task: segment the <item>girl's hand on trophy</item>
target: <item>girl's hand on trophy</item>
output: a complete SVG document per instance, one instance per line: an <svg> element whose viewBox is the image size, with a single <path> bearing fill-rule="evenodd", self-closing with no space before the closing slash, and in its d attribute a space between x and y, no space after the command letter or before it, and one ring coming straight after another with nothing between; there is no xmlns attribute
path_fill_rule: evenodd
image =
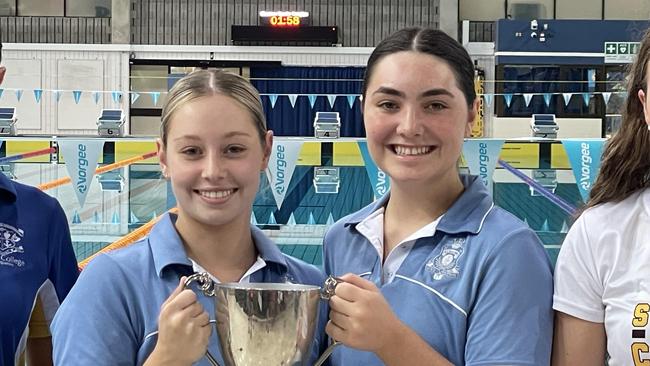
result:
<svg viewBox="0 0 650 366"><path fill-rule="evenodd" d="M330 298L330 319L326 327L326 331L329 336L347 346L358 349L377 353L393 342L392 337L403 324L395 315L379 290L373 283L354 274L347 274L341 277L342 282L338 283L335 290L335 295Z"/></svg>
<svg viewBox="0 0 650 366"><path fill-rule="evenodd" d="M185 277L183 277L177 287L162 305L158 323L158 340L152 355L156 354L159 359L171 361L176 364L185 364L189 365L201 359L206 353L211 332L211 326L209 320L209 315L198 301L197 295L190 289L184 289Z"/></svg>

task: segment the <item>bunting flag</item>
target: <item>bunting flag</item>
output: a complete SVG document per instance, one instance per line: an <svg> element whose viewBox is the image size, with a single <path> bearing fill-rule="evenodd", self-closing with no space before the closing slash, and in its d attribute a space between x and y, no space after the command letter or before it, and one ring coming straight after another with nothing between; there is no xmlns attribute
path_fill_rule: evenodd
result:
<svg viewBox="0 0 650 366"><path fill-rule="evenodd" d="M582 96L585 106L587 106L589 105L590 95L589 93L582 93Z"/></svg>
<svg viewBox="0 0 650 366"><path fill-rule="evenodd" d="M325 97L327 97L329 104L331 108L334 108L334 105L336 101L337 96L335 95L328 95Z"/></svg>
<svg viewBox="0 0 650 366"><path fill-rule="evenodd" d="M295 106L296 101L298 96L297 94L288 94L287 96L291 104L292 108L296 107Z"/></svg>
<svg viewBox="0 0 650 366"><path fill-rule="evenodd" d="M268 224L271 225L277 225L277 222L273 213L274 212L271 212L268 220Z"/></svg>
<svg viewBox="0 0 650 366"><path fill-rule="evenodd" d="M134 214L132 210L130 213L130 217L129 222L130 224L135 223L139 223L140 221L135 214Z"/></svg>
<svg viewBox="0 0 650 366"><path fill-rule="evenodd" d="M492 188L492 176L496 166L503 145L506 140L500 139L466 139L463 145L463 155L471 174L479 176L484 185L490 189Z"/></svg>
<svg viewBox="0 0 650 366"><path fill-rule="evenodd" d="M347 95L347 100L350 108L353 108L355 102L357 97L356 95Z"/></svg>
<svg viewBox="0 0 650 366"><path fill-rule="evenodd" d="M523 96L525 101L526 107L528 107L532 99L533 95L532 93L524 93Z"/></svg>
<svg viewBox="0 0 650 366"><path fill-rule="evenodd" d="M23 94L23 90L19 89L17 89L16 91L15 89L15 94L18 102L20 102L21 99Z"/></svg>
<svg viewBox="0 0 650 366"><path fill-rule="evenodd" d="M550 103L552 94L550 93L543 93L543 96L545 104L548 108L550 105Z"/></svg>
<svg viewBox="0 0 650 366"><path fill-rule="evenodd" d="M507 108L510 108L513 96L512 94L505 94L503 95Z"/></svg>
<svg viewBox="0 0 650 366"><path fill-rule="evenodd" d="M122 94L120 91L112 91L111 93L113 102L119 104L121 100Z"/></svg>
<svg viewBox="0 0 650 366"><path fill-rule="evenodd" d="M286 195L296 164L303 142L298 140L285 140L275 139L273 145L266 172L276 204L278 209L280 209Z"/></svg>
<svg viewBox="0 0 650 366"><path fill-rule="evenodd" d="M278 97L278 95L276 94L271 94L269 95L268 95L271 106L271 108L274 108L276 104Z"/></svg>
<svg viewBox="0 0 650 366"><path fill-rule="evenodd" d="M53 93L54 96L57 103L60 101L62 94L62 92L58 90L54 90Z"/></svg>
<svg viewBox="0 0 650 366"><path fill-rule="evenodd" d="M82 92L83 91L76 90L74 91L72 91L74 100L77 105L79 103Z"/></svg>
<svg viewBox="0 0 650 366"><path fill-rule="evenodd" d="M560 233L568 233L569 229L569 228L567 224L566 219L563 223L562 227L560 231Z"/></svg>
<svg viewBox="0 0 650 366"><path fill-rule="evenodd" d="M36 103L40 103L42 96L43 89L36 89L33 91L36 102Z"/></svg>
<svg viewBox="0 0 650 366"><path fill-rule="evenodd" d="M358 141L358 145L362 155L368 176L370 180L373 189L375 200L381 197L388 192L390 188L390 184L389 177L380 169L376 165L369 153L366 141Z"/></svg>
<svg viewBox="0 0 650 366"><path fill-rule="evenodd" d="M492 104L493 95L491 94L485 94L484 97L485 102L486 106L490 107Z"/></svg>
<svg viewBox="0 0 650 366"><path fill-rule="evenodd" d="M1 99L3 92L4 94L4 89L0 89L0 97Z"/></svg>
<svg viewBox="0 0 650 366"><path fill-rule="evenodd" d="M550 231L548 221L548 219L545 219L543 225L542 225L540 230L538 231L544 232L548 232Z"/></svg>
<svg viewBox="0 0 650 366"><path fill-rule="evenodd" d="M117 211L115 211L112 216L111 221L112 224L119 224L120 222L120 220L119 215Z"/></svg>
<svg viewBox="0 0 650 366"><path fill-rule="evenodd" d="M316 222L312 212L310 212L308 220L307 225L316 225Z"/></svg>
<svg viewBox="0 0 650 366"><path fill-rule="evenodd" d="M130 97L130 101L132 105L140 96L140 94L139 93L131 92Z"/></svg>
<svg viewBox="0 0 650 366"><path fill-rule="evenodd" d="M160 96L160 92L152 92L150 93L152 100L153 104L156 106L158 105L158 101Z"/></svg>
<svg viewBox="0 0 650 366"><path fill-rule="evenodd" d="M101 221L99 214L97 211L94 211L93 218L93 222L96 223L100 223Z"/></svg>
<svg viewBox="0 0 650 366"><path fill-rule="evenodd" d="M330 213L327 220L326 225L329 226L333 225L335 222L333 218L332 213Z"/></svg>
<svg viewBox="0 0 650 366"><path fill-rule="evenodd" d="M290 215L287 225L290 226L294 226L296 225L296 221L293 213L293 211Z"/></svg>
<svg viewBox="0 0 650 366"><path fill-rule="evenodd" d="M76 209L74 211L73 216L71 221L73 225L74 224L80 224L81 222L80 216Z"/></svg>
<svg viewBox="0 0 650 366"><path fill-rule="evenodd" d="M98 92L93 92L92 95L94 101L96 105L99 103L100 97L100 93Z"/></svg>
<svg viewBox="0 0 650 366"><path fill-rule="evenodd" d="M564 101L565 106L567 106L570 102L570 100L573 95L572 93L562 93Z"/></svg>
<svg viewBox="0 0 650 366"><path fill-rule="evenodd" d="M103 150L104 140L82 139L59 139L57 142L61 153L66 161L65 165L72 182L80 207L83 207L88 192L93 180L93 176L98 162L99 157Z"/></svg>
<svg viewBox="0 0 650 366"><path fill-rule="evenodd" d="M603 92L602 95L604 102L604 103L606 107L611 96L611 92Z"/></svg>
<svg viewBox="0 0 650 366"><path fill-rule="evenodd" d="M602 139L579 140L567 139L562 141L575 177L576 182L582 198L584 202L587 202L590 190L595 180L598 173L601 161L601 157L603 146L606 140Z"/></svg>
<svg viewBox="0 0 650 366"><path fill-rule="evenodd" d="M251 224L257 226L258 224L256 217L253 210L252 212L251 210L251 215L250 222Z"/></svg>
<svg viewBox="0 0 650 366"><path fill-rule="evenodd" d="M310 104L311 109L312 108L314 107L317 96L312 94L311 94L307 96Z"/></svg>

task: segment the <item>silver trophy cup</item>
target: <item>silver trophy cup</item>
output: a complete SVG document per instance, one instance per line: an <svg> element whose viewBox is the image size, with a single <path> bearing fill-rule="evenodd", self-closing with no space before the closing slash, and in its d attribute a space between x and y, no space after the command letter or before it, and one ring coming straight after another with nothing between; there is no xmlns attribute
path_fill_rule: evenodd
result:
<svg viewBox="0 0 650 366"><path fill-rule="evenodd" d="M206 273L190 275L185 284L186 289L193 282L197 282L202 292L207 296L214 297L217 332L226 366L299 366L306 365L310 358L315 329L318 322L319 305L320 299L328 299L332 295L337 282L332 278L328 279L323 287L296 284L278 283L230 283L218 284L213 282ZM322 364L338 342L334 342L316 362L316 366ZM213 356L207 352L206 356L212 365L219 366Z"/></svg>

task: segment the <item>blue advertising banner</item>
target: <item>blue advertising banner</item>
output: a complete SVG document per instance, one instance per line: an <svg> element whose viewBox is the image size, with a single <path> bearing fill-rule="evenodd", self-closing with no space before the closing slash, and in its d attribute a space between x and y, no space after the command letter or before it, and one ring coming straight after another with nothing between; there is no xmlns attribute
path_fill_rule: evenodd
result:
<svg viewBox="0 0 650 366"><path fill-rule="evenodd" d="M68 173L71 179L74 190L79 202L80 206L83 207L87 195L96 169L99 157L103 150L104 140L85 140L59 139L58 144L61 152L65 160Z"/></svg>
<svg viewBox="0 0 650 366"><path fill-rule="evenodd" d="M495 168L503 145L506 140L500 139L466 139L463 145L463 155L471 174L479 176L479 177L486 187L491 188L492 186L491 180Z"/></svg>
<svg viewBox="0 0 650 366"><path fill-rule="evenodd" d="M376 165L369 153L366 141L359 141L358 145L362 155L368 176L372 185L373 191L376 200L381 197L388 192L390 188L390 184L389 177L380 169Z"/></svg>
<svg viewBox="0 0 650 366"><path fill-rule="evenodd" d="M277 207L280 209L286 195L296 164L303 142L298 140L283 140L275 139L273 145L271 154L266 172Z"/></svg>

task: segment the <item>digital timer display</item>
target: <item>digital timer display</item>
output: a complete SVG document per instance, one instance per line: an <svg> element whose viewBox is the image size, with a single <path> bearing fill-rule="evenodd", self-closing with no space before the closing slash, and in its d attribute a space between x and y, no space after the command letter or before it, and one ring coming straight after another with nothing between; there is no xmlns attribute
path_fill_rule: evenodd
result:
<svg viewBox="0 0 650 366"><path fill-rule="evenodd" d="M260 20L260 24L264 26L276 27L280 28L281 27L293 28L298 27L309 26L309 13L300 11L296 12L282 11L275 12L269 11L259 11Z"/></svg>
<svg viewBox="0 0 650 366"><path fill-rule="evenodd" d="M278 27L287 26L300 26L301 22L301 18L297 16L284 16L274 15L276 16L271 16L269 19L269 24L272 26L280 26Z"/></svg>

